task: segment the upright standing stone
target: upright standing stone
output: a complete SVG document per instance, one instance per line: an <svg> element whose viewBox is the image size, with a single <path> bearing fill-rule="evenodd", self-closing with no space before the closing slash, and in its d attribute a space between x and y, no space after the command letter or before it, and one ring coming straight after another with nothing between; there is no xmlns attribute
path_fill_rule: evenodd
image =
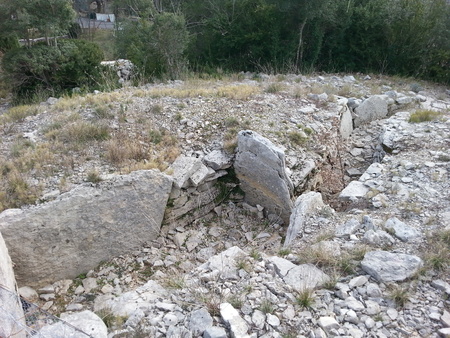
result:
<svg viewBox="0 0 450 338"><path fill-rule="evenodd" d="M245 200L250 204L255 206L258 204L264 207L269 213L277 215L288 225L289 219L293 205L292 206L291 195L293 190L293 186L291 181L286 174L285 157L283 150L276 146L269 140L263 137L257 133L249 130L238 132L238 148L234 167L237 176L240 181L242 190L245 192Z"/></svg>
<svg viewBox="0 0 450 338"><path fill-rule="evenodd" d="M16 283L11 259L1 233L0 234L0 337L17 337L19 338L26 337L26 333L22 331L24 323L24 315L19 295L16 289Z"/></svg>

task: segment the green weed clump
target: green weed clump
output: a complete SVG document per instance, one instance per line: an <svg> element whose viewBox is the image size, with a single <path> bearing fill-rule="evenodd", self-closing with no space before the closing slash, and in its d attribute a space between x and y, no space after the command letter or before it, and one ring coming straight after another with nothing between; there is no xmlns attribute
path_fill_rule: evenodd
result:
<svg viewBox="0 0 450 338"><path fill-rule="evenodd" d="M311 289L306 289L301 291L297 294L296 299L297 304L303 308L307 309L311 308L314 303L315 298L314 291Z"/></svg>
<svg viewBox="0 0 450 338"><path fill-rule="evenodd" d="M411 123L418 123L432 121L442 116L442 113L436 111L430 110L419 110L413 113L412 113L409 119L410 124Z"/></svg>

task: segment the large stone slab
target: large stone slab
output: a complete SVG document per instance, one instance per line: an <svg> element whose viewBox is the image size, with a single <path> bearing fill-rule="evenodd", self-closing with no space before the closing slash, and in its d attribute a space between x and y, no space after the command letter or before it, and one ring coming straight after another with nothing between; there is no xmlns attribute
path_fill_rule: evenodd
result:
<svg viewBox="0 0 450 338"><path fill-rule="evenodd" d="M422 267L423 263L419 257L412 255L382 251L373 251L366 253L361 265L362 268L373 277L380 282L401 281L405 280L411 277Z"/></svg>
<svg viewBox="0 0 450 338"><path fill-rule="evenodd" d="M24 325L24 315L20 299L18 295L18 290L16 290L16 283L11 259L7 248L1 233L0 234L0 337L26 337L25 332L22 332L22 325Z"/></svg>
<svg viewBox="0 0 450 338"><path fill-rule="evenodd" d="M156 171L136 171L129 175L117 176L110 180L102 182L95 186L80 186L51 202L24 210L16 209L7 210L0 214L0 228L10 251L11 258L16 263L16 277L20 285L41 285L52 281L75 277L96 267L100 262L137 249L146 243L150 242L158 236L166 205L172 185L171 178Z"/></svg>
<svg viewBox="0 0 450 338"><path fill-rule="evenodd" d="M291 181L286 174L285 159L284 151L265 138L253 131L246 130L238 132L238 149L234 166L236 174L241 184L241 188L245 193L245 200L250 204L255 206L258 204L262 206L272 214L278 215L288 225L292 207L291 195L293 190L293 186Z"/></svg>
<svg viewBox="0 0 450 338"><path fill-rule="evenodd" d="M380 95L374 95L362 102L359 106L355 108L355 112L356 118L355 116L354 123L355 127L359 126L366 123L370 123L371 121L384 118L388 112L388 105L385 99Z"/></svg>
<svg viewBox="0 0 450 338"><path fill-rule="evenodd" d="M313 212L325 206L322 200L322 195L317 192L309 192L298 197L295 203L295 206L290 218L290 222L285 239L284 246L289 246L299 233L303 232L305 219Z"/></svg>

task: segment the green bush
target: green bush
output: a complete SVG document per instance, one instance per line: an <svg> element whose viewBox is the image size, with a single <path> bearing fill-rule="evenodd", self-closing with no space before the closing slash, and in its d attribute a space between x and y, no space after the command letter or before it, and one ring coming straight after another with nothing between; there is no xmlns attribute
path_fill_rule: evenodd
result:
<svg viewBox="0 0 450 338"><path fill-rule="evenodd" d="M21 101L30 101L35 94L42 91L48 95L57 95L66 92L75 87L94 87L100 85L100 69L99 65L103 57L102 53L98 46L90 42L81 40L63 40L58 42L57 46L52 46L45 44L37 44L30 47L25 47L13 49L6 52L2 61L2 67L17 99Z"/></svg>

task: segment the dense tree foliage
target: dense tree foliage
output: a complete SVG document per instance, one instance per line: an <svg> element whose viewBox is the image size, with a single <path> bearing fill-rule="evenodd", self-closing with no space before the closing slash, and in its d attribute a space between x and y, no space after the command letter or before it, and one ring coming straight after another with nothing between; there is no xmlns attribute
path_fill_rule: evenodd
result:
<svg viewBox="0 0 450 338"><path fill-rule="evenodd" d="M71 6L71 2L67 0L0 0L0 36L3 37L13 36L28 40L30 45L30 40L39 37L45 37L49 45L51 43L50 38L54 38L60 35L66 34L73 22L75 17L75 13Z"/></svg>
<svg viewBox="0 0 450 338"><path fill-rule="evenodd" d="M152 0L127 0L123 1L116 1L115 6L124 8L138 16L138 19L130 20L126 20L119 25L116 34L116 49L119 57L126 58L130 60L140 69L143 76L153 78L177 78L184 70L186 66L186 61L184 57L184 53L187 47L189 36L184 17L181 13L164 12L157 9Z"/></svg>
<svg viewBox="0 0 450 338"><path fill-rule="evenodd" d="M193 37L188 52L190 63L204 69L219 67L232 70L306 71L311 69L331 71L356 71L379 72L412 76L420 76L449 83L450 19L450 6L446 0L259 0L211 0L205 1L185 0L175 2L186 17L189 30Z"/></svg>

